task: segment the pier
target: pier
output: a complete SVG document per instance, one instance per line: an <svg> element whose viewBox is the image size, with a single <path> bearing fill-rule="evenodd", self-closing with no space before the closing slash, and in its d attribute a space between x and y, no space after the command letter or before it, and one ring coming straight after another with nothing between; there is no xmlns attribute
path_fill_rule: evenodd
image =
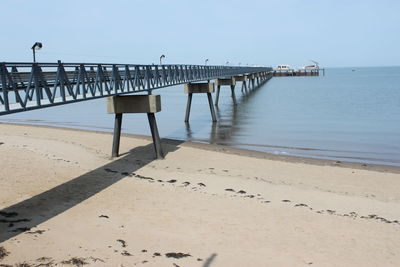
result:
<svg viewBox="0 0 400 267"><path fill-rule="evenodd" d="M163 158L163 154L160 137L158 132L155 114L161 111L161 95L153 95L153 90L165 88L181 84L185 85L185 91L188 95L185 122L189 121L191 105L193 94L207 94L211 114L212 122L217 122L214 107L218 105L221 86L230 86L233 105L237 105L235 91L236 81L243 83L241 89L243 93L247 93L269 80L273 75L273 70L269 67L210 66L202 65L152 65L84 63L58 63L20 63L6 62L0 63L0 116L20 112L38 109L101 98L108 98L107 107L107 112L115 115L114 133L111 157L118 157L123 113L146 113L147 115L153 140L155 153L157 158ZM217 90L215 104L211 98L216 86ZM145 95L137 93L147 93Z"/></svg>

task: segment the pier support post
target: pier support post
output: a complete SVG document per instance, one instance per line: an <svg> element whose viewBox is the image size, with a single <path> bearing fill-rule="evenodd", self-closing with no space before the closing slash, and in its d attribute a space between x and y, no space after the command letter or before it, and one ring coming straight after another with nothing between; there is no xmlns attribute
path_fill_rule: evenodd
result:
<svg viewBox="0 0 400 267"><path fill-rule="evenodd" d="M192 98L193 93L188 93L187 105L186 107L185 122L188 122L189 120L190 112L191 108Z"/></svg>
<svg viewBox="0 0 400 267"><path fill-rule="evenodd" d="M226 86L230 86L231 88L231 94L234 104L236 104L236 97L234 92L235 84L236 86L236 81L234 77L229 77L231 78L220 78L215 80L215 84L217 85L217 93L216 98L215 105L218 106L220 91L220 87L225 85Z"/></svg>
<svg viewBox="0 0 400 267"><path fill-rule="evenodd" d="M247 83L248 83L247 87L249 91L253 89L254 87L254 74L250 74L248 75L247 76Z"/></svg>
<svg viewBox="0 0 400 267"><path fill-rule="evenodd" d="M147 113L150 129L152 136L156 157L160 159L164 158L159 134L154 113L161 111L161 100L160 95L130 95L128 96L118 96L108 97L107 102L107 112L110 114L115 114L115 119L113 140L112 151L112 157L118 157L119 155L120 138L121 134L122 119L123 113Z"/></svg>
<svg viewBox="0 0 400 267"><path fill-rule="evenodd" d="M210 111L212 116L212 120L213 122L217 122L217 120L214 107L212 97L212 95L209 91L207 94L209 105Z"/></svg>
<svg viewBox="0 0 400 267"><path fill-rule="evenodd" d="M231 95L234 105L237 105L236 97L234 89L235 89L235 85L231 85Z"/></svg>
<svg viewBox="0 0 400 267"><path fill-rule="evenodd" d="M234 76L236 82L237 81L241 81L242 83L241 90L243 93L244 89L247 94L247 86L246 82L247 80L247 75L236 75L238 76Z"/></svg>
<svg viewBox="0 0 400 267"><path fill-rule="evenodd" d="M123 114L121 113L116 113L115 115L114 132L113 136L112 153L112 157L118 157L119 155L119 149L121 130L122 120Z"/></svg>
<svg viewBox="0 0 400 267"><path fill-rule="evenodd" d="M242 83L241 91L247 93L247 82L245 79Z"/></svg>
<svg viewBox="0 0 400 267"><path fill-rule="evenodd" d="M159 134L155 116L154 113L147 113L149 124L152 136L155 152L157 159L161 159L164 158L163 152L162 151L161 140Z"/></svg>
<svg viewBox="0 0 400 267"><path fill-rule="evenodd" d="M185 84L184 91L184 92L188 94L188 99L186 108L185 121L186 123L187 121L188 123L190 114L192 98L193 97L193 93L206 93L207 95L211 115L213 123L214 122L218 121L217 120L213 104L212 95L210 94L214 92L214 83L210 82L205 82L207 83L202 82L204 83L193 83Z"/></svg>
<svg viewBox="0 0 400 267"><path fill-rule="evenodd" d="M219 98L220 94L220 90L221 86L219 85L217 85L217 89L216 96L215 105L218 106Z"/></svg>

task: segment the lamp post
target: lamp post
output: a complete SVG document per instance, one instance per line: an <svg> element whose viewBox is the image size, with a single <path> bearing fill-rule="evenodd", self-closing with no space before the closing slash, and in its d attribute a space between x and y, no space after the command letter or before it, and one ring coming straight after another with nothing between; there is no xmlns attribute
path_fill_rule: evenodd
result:
<svg viewBox="0 0 400 267"><path fill-rule="evenodd" d="M209 60L210 59L206 59L205 61L205 65L207 65L207 64Z"/></svg>
<svg viewBox="0 0 400 267"><path fill-rule="evenodd" d="M160 58L160 65L162 65L162 59L165 58L165 55L161 55Z"/></svg>
<svg viewBox="0 0 400 267"><path fill-rule="evenodd" d="M35 42L31 49L32 49L33 53L33 62L36 62L35 51L36 50L40 50L42 47L43 46L41 42Z"/></svg>

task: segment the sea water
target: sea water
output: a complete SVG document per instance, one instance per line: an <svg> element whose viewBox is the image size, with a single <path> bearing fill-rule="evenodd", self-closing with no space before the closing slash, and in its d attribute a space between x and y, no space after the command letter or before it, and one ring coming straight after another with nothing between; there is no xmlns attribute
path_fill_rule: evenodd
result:
<svg viewBox="0 0 400 267"><path fill-rule="evenodd" d="M184 123L184 119L187 97L183 91L183 85L164 88L152 92L161 95L162 103L162 111L156 114L160 137L223 145L278 154L347 161L400 166L400 67L355 67L353 68L330 68L325 70L325 75L316 77L274 77L260 87L246 94L241 92L241 81L236 86L237 106L233 104L229 86L222 86L219 105L217 111L218 123L212 123L206 95L194 93L189 125ZM105 131L112 132L114 116L106 113L105 98L9 115L0 117L0 122L23 123ZM125 114L122 127L124 133L141 134L150 135L146 114Z"/></svg>

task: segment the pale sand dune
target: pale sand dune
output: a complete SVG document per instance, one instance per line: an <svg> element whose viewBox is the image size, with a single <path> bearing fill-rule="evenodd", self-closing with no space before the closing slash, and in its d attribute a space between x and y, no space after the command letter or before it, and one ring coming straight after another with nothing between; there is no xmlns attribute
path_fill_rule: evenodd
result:
<svg viewBox="0 0 400 267"><path fill-rule="evenodd" d="M73 258L80 258L91 266L400 266L400 179L399 168L356 164L340 164L348 167L333 166L334 162L279 157L253 152L203 145L164 141L164 149L168 151L165 160L154 160L153 148L149 138L123 136L121 146L122 156L114 160L109 159L112 138L109 134L51 128L0 124L0 211L0 249L0 267L25 262L33 266L72 266Z"/></svg>

